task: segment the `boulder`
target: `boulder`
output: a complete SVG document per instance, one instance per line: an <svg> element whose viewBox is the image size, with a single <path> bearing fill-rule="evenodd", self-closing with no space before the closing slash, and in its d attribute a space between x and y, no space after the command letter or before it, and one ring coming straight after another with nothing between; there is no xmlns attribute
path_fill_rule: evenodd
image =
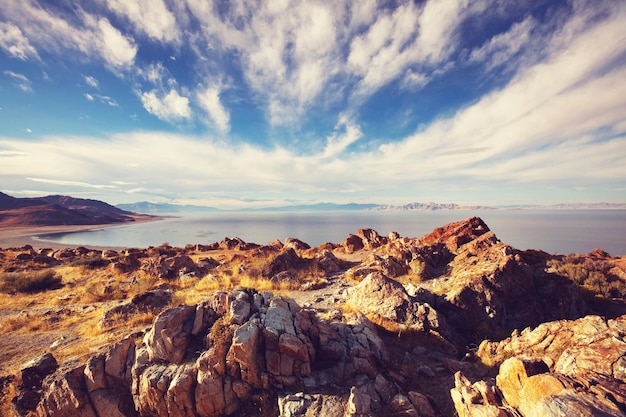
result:
<svg viewBox="0 0 626 417"><path fill-rule="evenodd" d="M306 250L312 248L308 244L296 238L290 238L290 237L285 239L284 247L287 248L291 248L297 250Z"/></svg>
<svg viewBox="0 0 626 417"><path fill-rule="evenodd" d="M159 359L176 364L181 363L185 355L187 346L189 342L195 316L195 306L181 306L164 311L158 316L149 332L145 335L144 340L151 360Z"/></svg>
<svg viewBox="0 0 626 417"><path fill-rule="evenodd" d="M58 367L57 361L51 353L46 353L46 354L23 365L20 370L21 380L21 385L26 389L41 389L44 378L48 375L52 374Z"/></svg>

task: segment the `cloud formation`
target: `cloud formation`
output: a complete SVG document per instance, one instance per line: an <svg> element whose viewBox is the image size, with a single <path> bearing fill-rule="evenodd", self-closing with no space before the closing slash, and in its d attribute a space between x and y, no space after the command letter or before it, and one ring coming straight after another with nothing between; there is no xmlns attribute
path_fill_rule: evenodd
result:
<svg viewBox="0 0 626 417"><path fill-rule="evenodd" d="M142 1L101 0L92 6L43 5L31 0L5 0L0 6L0 49L17 63L45 61L106 68L106 72L83 71L78 77L84 98L171 124L167 133L152 126L128 131L106 133L101 137L51 135L24 142L10 137L0 138L0 155L6 156L0 175L30 179L43 187L61 186L170 198L212 198L226 190L249 199L323 198L376 200L377 193L407 195L446 190L498 192L505 189L554 187L625 189L626 109L626 6L623 2L575 0L524 2L441 0L385 2L377 1L208 2L201 0ZM9 69L2 73L24 92L33 92L34 73ZM108 89L117 84L125 86L128 98Z"/></svg>
<svg viewBox="0 0 626 417"><path fill-rule="evenodd" d="M20 29L15 25L10 23L0 22L0 48L4 49L10 56L23 60L26 60L30 58L38 58L38 54L36 50L29 42Z"/></svg>
<svg viewBox="0 0 626 417"><path fill-rule="evenodd" d="M17 87L21 90L28 93L33 93L32 83L25 75L8 70L6 70L2 73L11 78Z"/></svg>
<svg viewBox="0 0 626 417"><path fill-rule="evenodd" d="M189 118L191 114L189 103L189 99L180 95L177 90L172 88L166 94L162 95L156 90L141 93L141 100L146 110L152 114L163 120L170 121L178 121Z"/></svg>

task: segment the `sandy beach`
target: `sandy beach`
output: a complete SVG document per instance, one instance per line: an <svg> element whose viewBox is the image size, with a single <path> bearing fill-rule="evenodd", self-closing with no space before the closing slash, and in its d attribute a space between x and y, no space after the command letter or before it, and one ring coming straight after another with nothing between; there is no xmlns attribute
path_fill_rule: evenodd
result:
<svg viewBox="0 0 626 417"><path fill-rule="evenodd" d="M67 233L94 230L126 224L130 224L147 222L160 220L165 218L160 216L146 216L140 215L135 218L135 222L102 224L98 225L72 225L50 226L28 226L6 227L0 227L0 249L13 248L18 248L26 245L30 245L34 248L50 248L54 249L73 248L85 245L62 244L37 239L38 236L60 233ZM118 248L122 247L106 246L98 246L99 249Z"/></svg>

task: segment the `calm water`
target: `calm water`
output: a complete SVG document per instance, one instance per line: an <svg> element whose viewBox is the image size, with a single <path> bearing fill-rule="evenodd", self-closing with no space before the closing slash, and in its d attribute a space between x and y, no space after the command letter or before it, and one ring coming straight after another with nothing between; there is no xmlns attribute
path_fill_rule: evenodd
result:
<svg viewBox="0 0 626 417"><path fill-rule="evenodd" d="M501 241L519 249L538 248L550 253L587 253L596 248L602 248L614 256L626 255L626 210L488 210L480 211L346 212L242 212L187 214L180 217L153 222L111 227L91 231L39 237L40 239L65 244L78 244L90 246L146 247L159 245L166 242L173 246L220 241L225 237L240 237L243 241L265 244L275 239L283 240L287 237L296 237L314 246L327 242L339 243L350 233L355 233L360 228L373 228L383 235L396 230L401 236L419 237L446 223L461 220L474 215L480 216Z"/></svg>

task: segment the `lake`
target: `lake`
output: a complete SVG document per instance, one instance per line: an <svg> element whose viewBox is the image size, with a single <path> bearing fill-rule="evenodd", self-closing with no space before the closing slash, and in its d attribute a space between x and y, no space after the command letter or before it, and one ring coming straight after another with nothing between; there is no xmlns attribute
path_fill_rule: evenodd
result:
<svg viewBox="0 0 626 417"><path fill-rule="evenodd" d="M40 236L40 240L66 244L94 246L140 247L157 246L166 242L173 246L183 246L187 244L205 244L221 240L225 237L239 237L247 242L266 244L276 239L283 241L287 237L295 237L313 246L328 242L338 243L351 233L356 233L359 228L373 228L383 236L394 230L404 237L420 237L437 227L475 215L481 217L501 241L519 249L541 249L550 253L587 253L596 248L602 248L614 256L626 255L626 210L453 210L449 211L369 211L231 212L180 214L175 217L153 222L120 225L85 232Z"/></svg>

